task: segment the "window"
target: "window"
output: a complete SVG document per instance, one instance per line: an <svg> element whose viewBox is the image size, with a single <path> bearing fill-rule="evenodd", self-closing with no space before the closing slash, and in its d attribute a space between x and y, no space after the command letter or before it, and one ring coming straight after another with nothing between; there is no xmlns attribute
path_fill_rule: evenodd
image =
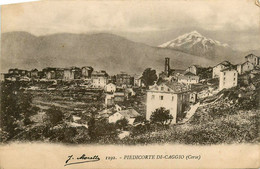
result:
<svg viewBox="0 0 260 169"><path fill-rule="evenodd" d="M162 92L164 89L164 87L161 87Z"/></svg>
<svg viewBox="0 0 260 169"><path fill-rule="evenodd" d="M237 78L234 78L234 82L236 79Z"/></svg>
<svg viewBox="0 0 260 169"><path fill-rule="evenodd" d="M172 96L172 101L174 101L174 96Z"/></svg>
<svg viewBox="0 0 260 169"><path fill-rule="evenodd" d="M225 81L225 76L224 79Z"/></svg>
<svg viewBox="0 0 260 169"><path fill-rule="evenodd" d="M160 100L163 100L163 96L160 96Z"/></svg>
<svg viewBox="0 0 260 169"><path fill-rule="evenodd" d="M226 72L224 72L224 77L226 74Z"/></svg>
<svg viewBox="0 0 260 169"><path fill-rule="evenodd" d="M236 76L236 73L234 73L234 76Z"/></svg>
<svg viewBox="0 0 260 169"><path fill-rule="evenodd" d="M152 100L155 99L155 95L152 95L151 98Z"/></svg>

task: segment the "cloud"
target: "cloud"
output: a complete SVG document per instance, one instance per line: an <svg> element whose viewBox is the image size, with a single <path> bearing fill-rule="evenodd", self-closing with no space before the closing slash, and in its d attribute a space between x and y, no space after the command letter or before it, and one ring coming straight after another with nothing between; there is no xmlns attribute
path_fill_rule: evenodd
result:
<svg viewBox="0 0 260 169"><path fill-rule="evenodd" d="M231 0L227 1L223 0L206 1L202 0L191 1L181 0L170 1L44 1L20 4L2 6L2 32L19 31L26 31L36 35L43 35L63 32L76 33L109 32L122 35L132 40L149 44L150 45L158 45L164 41L168 40L188 31L195 29L200 31L207 36L207 34L212 38L232 44L236 47L246 49L253 47L257 47L257 43L251 43L260 41L260 37L255 37L256 34L260 34L260 9L255 5L253 0Z"/></svg>
<svg viewBox="0 0 260 169"><path fill-rule="evenodd" d="M141 2L135 1L104 1L100 2L94 1L46 1L41 2L37 2L13 5L3 6L2 14L3 18L2 22L3 26L3 31L10 31L19 30L28 31L37 34L45 34L46 29L48 33L63 32L68 32L79 33L93 31L114 31L137 32L147 31L168 30L173 28L198 24L205 29L214 30L219 30L224 29L228 25L234 29L241 30L259 26L259 9L250 1L202 1L145 1Z"/></svg>

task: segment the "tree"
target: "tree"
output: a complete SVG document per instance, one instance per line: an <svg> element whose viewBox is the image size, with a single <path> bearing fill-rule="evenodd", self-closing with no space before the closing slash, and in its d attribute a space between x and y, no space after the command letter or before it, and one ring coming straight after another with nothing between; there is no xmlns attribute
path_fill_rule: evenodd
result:
<svg viewBox="0 0 260 169"><path fill-rule="evenodd" d="M128 120L124 118L123 119L117 120L115 124L116 128L121 129L125 129L126 128L128 124Z"/></svg>
<svg viewBox="0 0 260 169"><path fill-rule="evenodd" d="M116 130L116 128L114 124L112 123L108 123L107 119L96 119L93 117L91 117L88 123L88 132L90 139L91 142L98 142L103 139L106 140L115 140L117 138L118 134Z"/></svg>
<svg viewBox="0 0 260 169"><path fill-rule="evenodd" d="M2 141L10 140L22 130L21 124L19 124L20 121L24 121L25 125L30 124L31 122L29 118L31 115L37 113L35 109L31 106L32 98L30 95L31 94L27 94L23 93L19 88L23 85L19 82L2 82L0 86L0 126L2 130L3 133L6 133L4 138L1 138Z"/></svg>
<svg viewBox="0 0 260 169"><path fill-rule="evenodd" d="M150 69L152 68L148 68L146 69L145 69L143 73L141 78L143 82L147 88L151 85L155 84L154 83L157 79L156 70Z"/></svg>
<svg viewBox="0 0 260 169"><path fill-rule="evenodd" d="M49 108L46 112L47 117L47 121L53 126L54 126L59 123L59 122L63 120L63 114L59 109L55 107L53 107Z"/></svg>
<svg viewBox="0 0 260 169"><path fill-rule="evenodd" d="M88 123L88 133L90 137L91 141L95 141L97 138L97 134L95 132L96 128L96 124L95 117L92 115L89 120Z"/></svg>
<svg viewBox="0 0 260 169"><path fill-rule="evenodd" d="M158 123L164 125L169 125L171 122L173 118L171 114L170 115L170 111L165 109L166 108L161 107L161 108L156 109L152 114L150 118L151 122L154 123Z"/></svg>

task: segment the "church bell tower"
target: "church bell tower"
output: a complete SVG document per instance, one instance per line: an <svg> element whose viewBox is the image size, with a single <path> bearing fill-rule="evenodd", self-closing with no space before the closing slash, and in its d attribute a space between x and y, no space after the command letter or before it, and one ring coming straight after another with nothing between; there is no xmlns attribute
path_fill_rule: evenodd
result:
<svg viewBox="0 0 260 169"><path fill-rule="evenodd" d="M165 58L165 73L168 78L170 71L170 58Z"/></svg>

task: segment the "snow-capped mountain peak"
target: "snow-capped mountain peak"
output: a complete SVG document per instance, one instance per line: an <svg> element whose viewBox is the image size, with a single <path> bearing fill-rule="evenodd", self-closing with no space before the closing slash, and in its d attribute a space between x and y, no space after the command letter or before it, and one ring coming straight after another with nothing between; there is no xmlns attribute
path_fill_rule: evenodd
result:
<svg viewBox="0 0 260 169"><path fill-rule="evenodd" d="M175 39L162 44L163 45L159 45L159 47L164 48L170 48L197 55L212 55L212 52L215 52L217 48L222 50L231 49L229 45L224 43L219 42L219 41L208 38L205 37L195 30L193 31L180 36Z"/></svg>

